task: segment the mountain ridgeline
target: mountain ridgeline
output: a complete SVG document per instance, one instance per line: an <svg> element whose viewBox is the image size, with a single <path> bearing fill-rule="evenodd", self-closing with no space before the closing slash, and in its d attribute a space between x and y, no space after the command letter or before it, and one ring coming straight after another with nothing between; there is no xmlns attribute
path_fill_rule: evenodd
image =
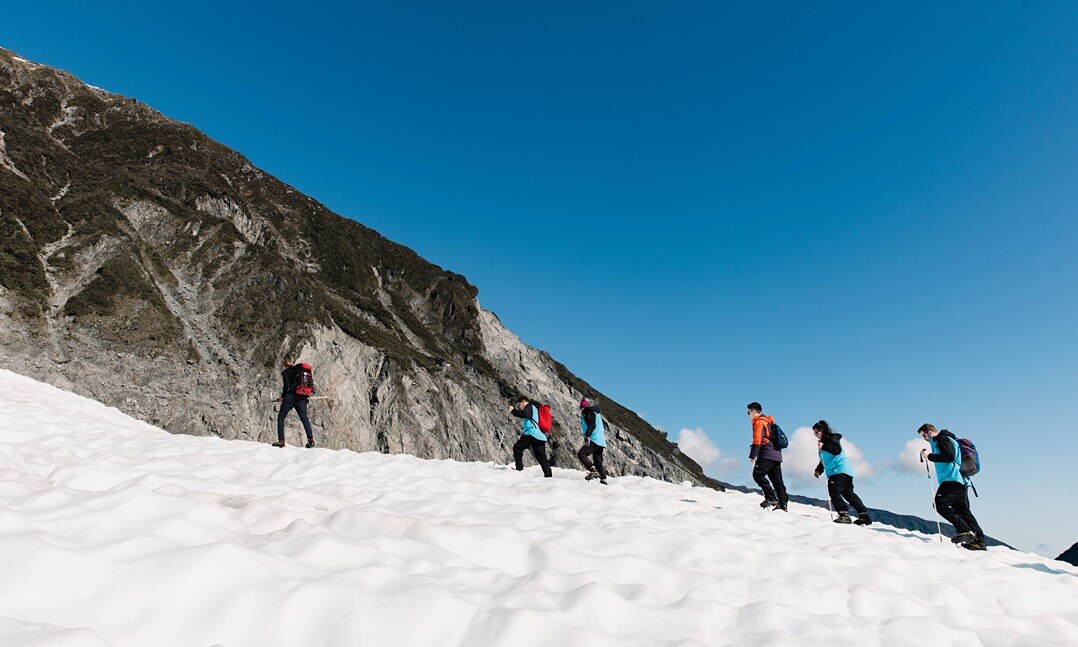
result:
<svg viewBox="0 0 1078 647"><path fill-rule="evenodd" d="M1057 557L1056 559L1066 562L1073 565L1078 566L1078 543L1076 543Z"/></svg>
<svg viewBox="0 0 1078 647"><path fill-rule="evenodd" d="M605 397L546 354L525 345L477 302L477 290L463 276L441 269L359 223L340 216L260 170L236 152L130 98L87 86L71 75L0 50L0 341L6 367L95 399L176 433L267 440L273 437L279 365L285 358L300 358L315 365L321 399L311 406L317 439L323 446L472 461L506 461L520 428L505 415L508 397L521 392L551 403L555 415L553 437L563 445L560 462L567 465L577 442L576 404L582 395L597 396L613 431L608 462L614 475L632 474L721 488L660 432L626 408ZM292 441L300 438L293 419Z"/></svg>

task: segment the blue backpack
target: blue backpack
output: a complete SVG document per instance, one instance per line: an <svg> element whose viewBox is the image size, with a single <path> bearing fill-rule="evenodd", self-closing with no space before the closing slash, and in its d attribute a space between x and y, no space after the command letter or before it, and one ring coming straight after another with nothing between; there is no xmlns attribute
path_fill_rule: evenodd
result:
<svg viewBox="0 0 1078 647"><path fill-rule="evenodd" d="M979 496L973 483L971 477L979 473L981 467L979 453L974 444L970 439L966 438L956 439L956 443L958 451L954 461L957 466L967 486L971 488L975 496Z"/></svg>
<svg viewBox="0 0 1078 647"><path fill-rule="evenodd" d="M771 423L769 433L769 442L775 449L782 450L789 446L789 442L787 437L777 423Z"/></svg>
<svg viewBox="0 0 1078 647"><path fill-rule="evenodd" d="M980 470L980 463L979 454L971 439L964 438L958 440L960 452L960 469L963 475L968 478L977 474Z"/></svg>

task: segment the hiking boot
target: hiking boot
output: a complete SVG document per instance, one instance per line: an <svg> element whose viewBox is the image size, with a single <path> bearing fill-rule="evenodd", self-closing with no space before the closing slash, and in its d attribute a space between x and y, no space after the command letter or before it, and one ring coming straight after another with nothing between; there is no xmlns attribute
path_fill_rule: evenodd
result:
<svg viewBox="0 0 1078 647"><path fill-rule="evenodd" d="M788 509L786 504L782 504L776 503L772 510L780 510L788 513Z"/></svg>
<svg viewBox="0 0 1078 647"><path fill-rule="evenodd" d="M760 507L765 509L774 507L778 505L778 501L770 500L765 499L760 505Z"/></svg>
<svg viewBox="0 0 1078 647"><path fill-rule="evenodd" d="M599 477L598 473L595 469L591 469L585 477L585 481L589 481Z"/></svg>
<svg viewBox="0 0 1078 647"><path fill-rule="evenodd" d="M839 512L837 518L833 520L834 523L843 524L851 524L852 520L849 514L844 512Z"/></svg>
<svg viewBox="0 0 1078 647"><path fill-rule="evenodd" d="M963 548L973 551L986 551L987 549L983 541L979 539L976 539L973 541L962 544Z"/></svg>
<svg viewBox="0 0 1078 647"><path fill-rule="evenodd" d="M282 448L286 446L285 442L283 441L278 441L274 443L273 442L272 446Z"/></svg>
<svg viewBox="0 0 1078 647"><path fill-rule="evenodd" d="M860 513L854 523L856 525L869 525L873 522L870 517L867 513Z"/></svg>
<svg viewBox="0 0 1078 647"><path fill-rule="evenodd" d="M603 485L608 485L608 483L606 479L604 478L605 479L600 479L599 483Z"/></svg>
<svg viewBox="0 0 1078 647"><path fill-rule="evenodd" d="M977 540L977 536L972 532L967 531L958 534L950 540L955 544L962 544L962 545L973 542Z"/></svg>
<svg viewBox="0 0 1078 647"><path fill-rule="evenodd" d="M313 439L308 439L307 444L304 446L307 448L313 448L315 445Z"/></svg>

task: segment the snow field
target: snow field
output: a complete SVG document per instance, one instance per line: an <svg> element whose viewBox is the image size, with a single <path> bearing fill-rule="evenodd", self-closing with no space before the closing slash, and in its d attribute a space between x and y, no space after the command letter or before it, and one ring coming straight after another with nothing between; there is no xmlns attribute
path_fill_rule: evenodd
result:
<svg viewBox="0 0 1078 647"><path fill-rule="evenodd" d="M291 447L284 450L254 443L172 435L99 404L0 369L0 627L1 645L429 645L433 646L668 645L1078 645L1078 568L1002 547L974 554L924 535L878 525L862 528L830 524L827 511L792 503L790 514L760 510L757 497L630 477L615 478L608 487L584 482L581 471L557 469L552 480L499 465Z"/></svg>

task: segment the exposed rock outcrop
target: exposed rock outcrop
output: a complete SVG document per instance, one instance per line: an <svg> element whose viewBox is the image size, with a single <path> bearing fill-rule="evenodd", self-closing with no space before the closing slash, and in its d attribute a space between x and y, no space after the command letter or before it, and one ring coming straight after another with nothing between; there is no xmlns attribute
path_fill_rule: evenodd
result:
<svg viewBox="0 0 1078 647"><path fill-rule="evenodd" d="M1078 566L1078 542L1071 547L1056 558L1056 559Z"/></svg>
<svg viewBox="0 0 1078 647"><path fill-rule="evenodd" d="M259 170L239 154L133 100L84 85L73 76L0 50L0 344L4 367L99 400L173 432L268 440L273 435L278 366L288 356L313 363L323 399L311 403L319 442L329 447L411 453L421 457L506 461L520 430L505 414L509 395L524 392L552 403L562 464L572 464L568 450L577 446L576 402L584 394L598 398L612 424L611 471L719 486L660 433L629 410L605 398L546 354L524 344L478 303L476 290L463 277L435 266L357 222L342 217Z"/></svg>

